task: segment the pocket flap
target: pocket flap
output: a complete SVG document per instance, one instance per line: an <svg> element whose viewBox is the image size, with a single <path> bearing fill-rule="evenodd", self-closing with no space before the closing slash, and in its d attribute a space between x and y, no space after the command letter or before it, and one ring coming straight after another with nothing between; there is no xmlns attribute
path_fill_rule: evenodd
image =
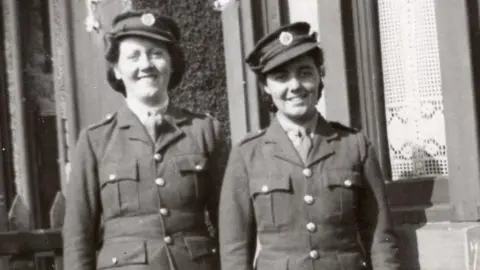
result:
<svg viewBox="0 0 480 270"><path fill-rule="evenodd" d="M198 258L206 255L213 254L217 252L214 246L213 241L211 238L204 236L186 236L188 237L184 237L184 241L189 253L191 259L194 260Z"/></svg>
<svg viewBox="0 0 480 270"><path fill-rule="evenodd" d="M100 180L102 188L106 184L110 182L115 182L125 180L138 181L137 172L137 164L136 160L124 160L126 161L121 161L117 163L109 163L103 166L100 173Z"/></svg>
<svg viewBox="0 0 480 270"><path fill-rule="evenodd" d="M106 269L128 265L147 264L147 253L146 245L145 241L140 241L136 240L134 241L111 242L105 244L100 251L97 261L97 269Z"/></svg>
<svg viewBox="0 0 480 270"><path fill-rule="evenodd" d="M204 155L198 154L193 154L191 155L187 155L177 156L173 158L178 169L180 171L184 172L189 171L193 172L198 171L198 172L207 170L207 159Z"/></svg>
<svg viewBox="0 0 480 270"><path fill-rule="evenodd" d="M249 186L252 197L259 194L268 194L274 191L278 191L291 192L291 180L290 175L279 175L277 176L273 175L269 177L253 177L250 179Z"/></svg>
<svg viewBox="0 0 480 270"><path fill-rule="evenodd" d="M347 170L337 169L332 169L328 170L325 170L324 175L323 173L324 180L327 186L332 187L336 186L340 186L348 188L353 187L359 187L363 186L362 178L360 172L346 169Z"/></svg>

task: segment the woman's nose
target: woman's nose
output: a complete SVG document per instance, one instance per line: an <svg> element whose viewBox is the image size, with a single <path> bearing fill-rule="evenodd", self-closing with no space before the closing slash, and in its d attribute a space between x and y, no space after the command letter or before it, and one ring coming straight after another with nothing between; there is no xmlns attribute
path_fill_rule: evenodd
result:
<svg viewBox="0 0 480 270"><path fill-rule="evenodd" d="M144 55L140 57L139 64L139 68L144 69L149 68L153 65L152 64L148 56L146 55Z"/></svg>
<svg viewBox="0 0 480 270"><path fill-rule="evenodd" d="M300 85L300 81L294 76L292 76L288 82L288 85L289 89L294 90L299 89L301 84Z"/></svg>

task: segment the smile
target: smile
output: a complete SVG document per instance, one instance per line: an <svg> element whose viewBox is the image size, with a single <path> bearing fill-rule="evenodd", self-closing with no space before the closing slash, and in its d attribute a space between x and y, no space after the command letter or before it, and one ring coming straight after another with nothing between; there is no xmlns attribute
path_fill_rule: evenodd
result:
<svg viewBox="0 0 480 270"><path fill-rule="evenodd" d="M290 101L299 101L307 98L311 93L312 92L306 92L306 93L291 97L290 97L285 100Z"/></svg>
<svg viewBox="0 0 480 270"><path fill-rule="evenodd" d="M148 74L150 75L139 76L138 78L139 80L144 79L155 79L157 76L153 74Z"/></svg>

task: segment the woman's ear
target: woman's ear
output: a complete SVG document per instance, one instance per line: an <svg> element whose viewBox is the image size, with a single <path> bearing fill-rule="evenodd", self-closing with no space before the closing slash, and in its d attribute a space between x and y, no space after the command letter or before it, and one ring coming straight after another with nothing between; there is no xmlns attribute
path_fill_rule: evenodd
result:
<svg viewBox="0 0 480 270"><path fill-rule="evenodd" d="M122 78L120 71L119 71L117 66L113 66L113 68L112 69L116 79L119 80L123 79Z"/></svg>

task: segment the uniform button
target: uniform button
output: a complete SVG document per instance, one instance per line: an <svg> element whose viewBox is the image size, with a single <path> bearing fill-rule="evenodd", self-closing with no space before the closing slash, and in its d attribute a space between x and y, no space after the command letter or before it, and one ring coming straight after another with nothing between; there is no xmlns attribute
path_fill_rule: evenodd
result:
<svg viewBox="0 0 480 270"><path fill-rule="evenodd" d="M162 157L159 153L155 153L157 154L154 154L153 158L157 161L159 161L163 158Z"/></svg>
<svg viewBox="0 0 480 270"><path fill-rule="evenodd" d="M319 256L318 251L314 250L312 250L309 252L309 256L313 259L317 259Z"/></svg>
<svg viewBox="0 0 480 270"><path fill-rule="evenodd" d="M349 179L348 179L344 181L344 185L348 187L352 186L352 181Z"/></svg>
<svg viewBox="0 0 480 270"><path fill-rule="evenodd" d="M306 227L308 231L313 232L316 230L316 225L314 223L310 222L308 223L307 223Z"/></svg>
<svg viewBox="0 0 480 270"><path fill-rule="evenodd" d="M261 191L264 192L264 193L269 191L269 187L267 185L263 185L261 188Z"/></svg>
<svg viewBox="0 0 480 270"><path fill-rule="evenodd" d="M310 169L306 168L301 172L305 175L303 176L310 177L312 175L312 171Z"/></svg>
<svg viewBox="0 0 480 270"><path fill-rule="evenodd" d="M217 249L216 248L212 248L211 252L214 254L216 254L217 253Z"/></svg>
<svg viewBox="0 0 480 270"><path fill-rule="evenodd" d="M155 181L156 184L163 187L163 185L164 187L166 183L164 179L162 178L157 178Z"/></svg>
<svg viewBox="0 0 480 270"><path fill-rule="evenodd" d="M195 170L199 171L203 169L203 166L199 164L198 164L196 165L195 166Z"/></svg>
<svg viewBox="0 0 480 270"><path fill-rule="evenodd" d="M312 205L314 202L314 198L310 195L305 195L304 198L305 203L309 205Z"/></svg>
<svg viewBox="0 0 480 270"><path fill-rule="evenodd" d="M173 239L169 236L168 236L164 237L164 239L165 243L170 245L171 244L173 243Z"/></svg>
<svg viewBox="0 0 480 270"><path fill-rule="evenodd" d="M112 258L112 263L115 264L119 263L118 262L118 259L115 257Z"/></svg>
<svg viewBox="0 0 480 270"><path fill-rule="evenodd" d="M169 210L166 208L161 208L160 211L161 215L165 216L169 215Z"/></svg>
<svg viewBox="0 0 480 270"><path fill-rule="evenodd" d="M114 174L110 174L109 176L109 180L111 180L111 181L116 179L116 175Z"/></svg>

